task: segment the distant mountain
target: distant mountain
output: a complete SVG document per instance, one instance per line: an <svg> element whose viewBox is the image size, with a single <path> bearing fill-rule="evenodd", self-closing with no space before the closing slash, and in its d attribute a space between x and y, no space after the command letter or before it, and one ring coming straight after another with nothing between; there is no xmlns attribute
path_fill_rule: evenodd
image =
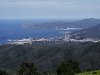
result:
<svg viewBox="0 0 100 75"><path fill-rule="evenodd" d="M92 22L96 23L100 21L100 19L91 18L87 19L79 20L82 22L86 22L87 21L88 22Z"/></svg>
<svg viewBox="0 0 100 75"><path fill-rule="evenodd" d="M98 24L100 24L100 19L88 18L90 19L85 19L78 21L74 21L70 22L66 21L60 21L46 22L42 23L30 24L24 24L24 28L68 28L66 27L73 28L86 28L94 26Z"/></svg>
<svg viewBox="0 0 100 75"><path fill-rule="evenodd" d="M95 25L100 24L100 19L90 18L88 19L84 19L73 23L76 24L74 25L84 28L88 28L93 26L97 26Z"/></svg>
<svg viewBox="0 0 100 75"><path fill-rule="evenodd" d="M82 30L75 33L74 34L73 38L74 37L87 38L96 38L100 39L100 24L97 25L89 28L87 28Z"/></svg>

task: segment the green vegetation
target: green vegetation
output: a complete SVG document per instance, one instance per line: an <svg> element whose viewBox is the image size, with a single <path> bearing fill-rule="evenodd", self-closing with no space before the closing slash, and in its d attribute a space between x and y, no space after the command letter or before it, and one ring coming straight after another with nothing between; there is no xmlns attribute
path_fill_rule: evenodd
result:
<svg viewBox="0 0 100 75"><path fill-rule="evenodd" d="M70 61L72 60L68 61L67 63L65 62L62 63L58 66L57 71L57 75L76 75L74 74L80 72L79 65L79 63L75 61Z"/></svg>
<svg viewBox="0 0 100 75"><path fill-rule="evenodd" d="M3 72L0 68L0 75L7 75L7 74L4 70Z"/></svg>
<svg viewBox="0 0 100 75"><path fill-rule="evenodd" d="M25 62L21 64L19 70L17 74L20 75L38 75L37 68L38 67L34 66L36 65L30 62Z"/></svg>
<svg viewBox="0 0 100 75"><path fill-rule="evenodd" d="M62 62L62 63L58 65L57 70L55 73L51 72L46 72L46 71L42 73L40 72L39 71L35 64L31 62L25 62L20 65L19 69L16 74L13 75L100 75L100 70L97 70L93 71L89 70L82 72L79 67L79 63L75 61L69 60L71 61L66 62ZM0 75L8 75L4 70L3 72L0 68Z"/></svg>
<svg viewBox="0 0 100 75"><path fill-rule="evenodd" d="M77 75L100 75L100 70L95 70L97 71L93 71L80 73L74 74Z"/></svg>
<svg viewBox="0 0 100 75"><path fill-rule="evenodd" d="M56 72L57 70L59 71L59 69L58 69L57 68L58 65L58 68L59 68L60 65L59 64L63 62L64 61L66 61L66 63L63 64L67 66L64 66L65 69L71 66L66 65L67 62L68 61L71 59L79 62L80 68L82 70L86 71L86 70L88 71L100 69L100 42L96 43L90 42L86 42L82 43L78 42L71 42L67 43L61 42L35 42L31 45L26 44L24 45L0 45L0 67L4 70L10 75L14 75L16 72L16 71L20 71L22 69L20 65L20 69L19 66L22 62L23 62L27 61L30 57L31 61L32 62L36 62L33 64L37 65L38 70L37 71L43 75L45 74L46 75L54 75L58 74ZM67 74L69 70L69 73L71 69L69 69L71 68L67 69ZM18 72L16 73L19 74ZM74 70L73 72L75 72Z"/></svg>

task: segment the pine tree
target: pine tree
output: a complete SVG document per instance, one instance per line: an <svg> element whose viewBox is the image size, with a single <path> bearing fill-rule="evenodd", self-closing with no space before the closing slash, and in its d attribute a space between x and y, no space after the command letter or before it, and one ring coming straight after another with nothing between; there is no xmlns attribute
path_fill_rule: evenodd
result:
<svg viewBox="0 0 100 75"><path fill-rule="evenodd" d="M4 70L3 72L0 68L0 75L7 75L7 74Z"/></svg>
<svg viewBox="0 0 100 75"><path fill-rule="evenodd" d="M34 63L29 62L25 62L21 64L20 67L19 72L18 70L18 75L37 75L37 73L38 75L37 68Z"/></svg>
<svg viewBox="0 0 100 75"><path fill-rule="evenodd" d="M57 68L57 75L76 75L74 74L80 72L80 71L78 62L74 61L68 61L67 63L65 62L61 63Z"/></svg>

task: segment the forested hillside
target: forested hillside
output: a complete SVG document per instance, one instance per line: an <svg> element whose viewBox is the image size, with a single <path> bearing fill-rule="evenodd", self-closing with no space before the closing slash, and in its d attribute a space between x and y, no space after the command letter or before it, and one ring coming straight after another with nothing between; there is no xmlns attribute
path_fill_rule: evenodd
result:
<svg viewBox="0 0 100 75"><path fill-rule="evenodd" d="M57 42L35 42L31 45L2 45L0 47L0 67L7 70L12 71L17 70L19 65L23 62L27 61L31 61L35 63L38 67L39 71L42 71L55 72L58 64L59 64L63 61L74 60L79 62L80 68L84 70L91 69L100 69L100 59L99 61L100 55L100 43L98 42L99 43L86 42L82 43L76 42L65 43Z"/></svg>

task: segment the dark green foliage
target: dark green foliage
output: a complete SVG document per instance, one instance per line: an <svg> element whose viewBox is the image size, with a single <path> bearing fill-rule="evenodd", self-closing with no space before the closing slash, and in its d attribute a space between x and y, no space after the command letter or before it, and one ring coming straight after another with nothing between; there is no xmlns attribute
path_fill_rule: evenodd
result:
<svg viewBox="0 0 100 75"><path fill-rule="evenodd" d="M38 74L37 69L37 67L35 66L36 65L30 62L25 62L21 64L20 67L20 68L17 74L20 75L37 75Z"/></svg>
<svg viewBox="0 0 100 75"><path fill-rule="evenodd" d="M54 72L55 74L57 66L57 65L61 63L63 61L70 61L68 60L72 59L76 61L79 61L80 68L83 70L92 69L92 70L95 69L100 69L100 42L96 43L90 42L82 42L84 43L76 42L71 42L67 43L61 42L63 43L59 42L35 42L31 45L0 45L0 67L3 68L10 70L16 71L17 67L18 69L19 64L23 62L24 61L28 60L28 58L30 58L34 61L31 62L36 62L36 63L38 66L39 71L42 72L46 71L49 72Z"/></svg>
<svg viewBox="0 0 100 75"><path fill-rule="evenodd" d="M88 38L95 38L100 39L100 34L99 36L100 32L100 24L95 25L97 26L90 27L77 32L78 33L80 34L74 35L71 37L77 38L77 35L79 39ZM84 34L84 32L85 32L85 33Z"/></svg>
<svg viewBox="0 0 100 75"><path fill-rule="evenodd" d="M69 61L66 63L64 62L60 64L57 68L57 75L76 75L74 74L80 72L80 71L78 62L74 61Z"/></svg>
<svg viewBox="0 0 100 75"><path fill-rule="evenodd" d="M0 75L7 75L7 74L4 70L3 72L0 68Z"/></svg>

